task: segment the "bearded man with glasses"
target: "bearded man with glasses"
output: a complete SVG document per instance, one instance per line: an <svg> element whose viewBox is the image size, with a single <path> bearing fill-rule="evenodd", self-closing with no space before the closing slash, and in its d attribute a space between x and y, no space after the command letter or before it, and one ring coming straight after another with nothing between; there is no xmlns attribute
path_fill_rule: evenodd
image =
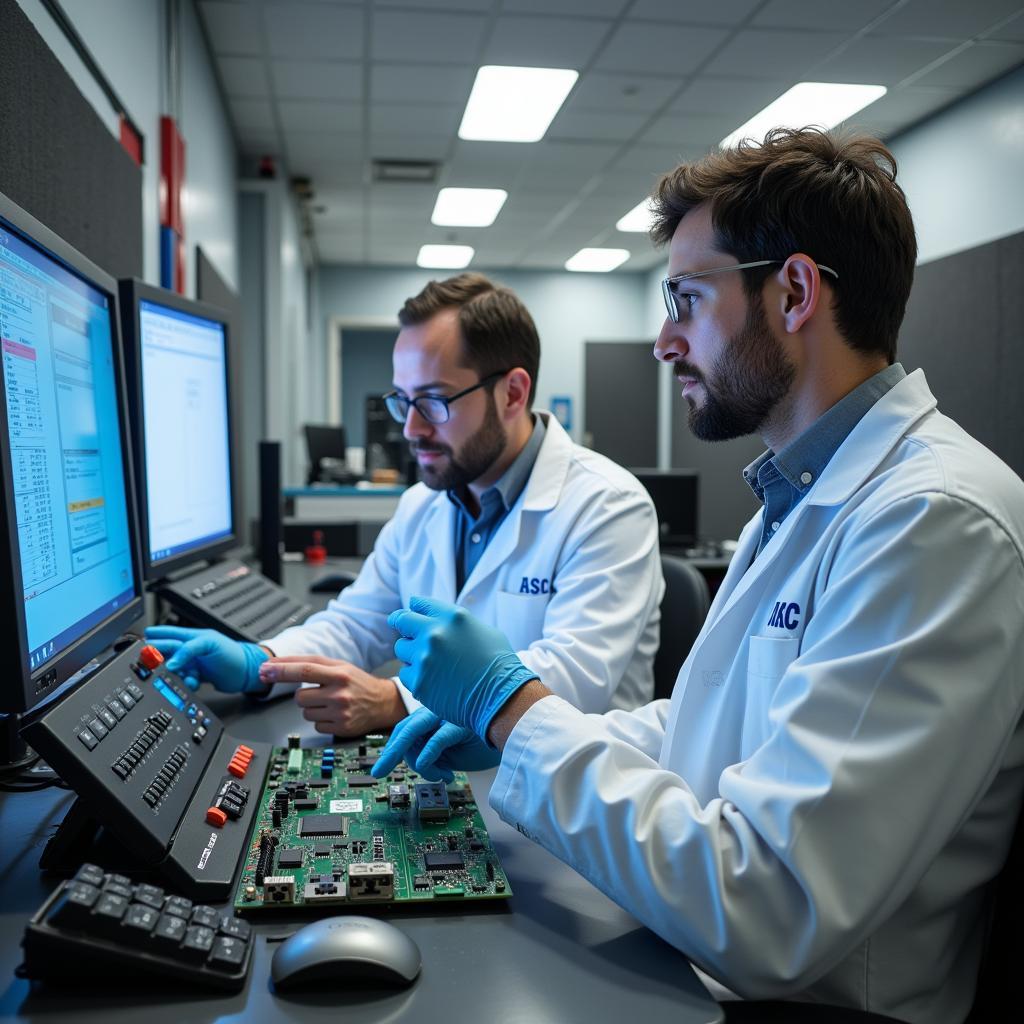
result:
<svg viewBox="0 0 1024 1024"><path fill-rule="evenodd" d="M213 631L161 626L148 628L146 637L170 657L168 666L194 685L207 680L219 689L268 696L292 692L303 716L321 732L347 737L390 728L419 705L396 679L380 678L367 671L391 660L394 635L386 617L418 593L461 604L506 633L525 662L531 664L566 700L585 712L638 708L652 698L662 580L656 515L649 495L635 477L605 457L576 445L550 413L532 410L540 359L540 341L532 317L518 297L479 274L465 273L445 281L433 281L403 305L393 356L393 388L384 397L389 412L400 423L419 465L422 482L407 490L356 579L323 611L259 645L238 643Z"/></svg>

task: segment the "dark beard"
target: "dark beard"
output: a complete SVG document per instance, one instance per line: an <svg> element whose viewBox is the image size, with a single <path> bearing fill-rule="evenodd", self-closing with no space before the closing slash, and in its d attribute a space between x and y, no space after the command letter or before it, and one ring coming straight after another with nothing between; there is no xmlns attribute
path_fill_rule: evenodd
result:
<svg viewBox="0 0 1024 1024"><path fill-rule="evenodd" d="M423 445L411 446L411 450L439 451L447 454L448 460L444 467L427 464L419 467L423 482L430 488L436 490L457 490L471 483L486 473L503 452L507 439L498 416L495 399L492 392L489 396L488 408L483 424L463 445L456 458L451 448L444 445Z"/></svg>
<svg viewBox="0 0 1024 1024"><path fill-rule="evenodd" d="M768 326L760 295L751 296L746 320L742 329L730 339L725 349L716 359L707 377L700 376L705 392L704 406L690 405L689 426L695 436L705 441L722 441L757 433L792 385L796 370ZM676 373L685 372L680 366Z"/></svg>

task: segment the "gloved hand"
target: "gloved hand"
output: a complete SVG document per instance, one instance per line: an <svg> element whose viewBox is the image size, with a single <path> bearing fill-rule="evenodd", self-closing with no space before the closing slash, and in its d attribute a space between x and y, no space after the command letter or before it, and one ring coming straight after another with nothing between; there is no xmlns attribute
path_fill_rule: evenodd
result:
<svg viewBox="0 0 1024 1024"><path fill-rule="evenodd" d="M213 630L202 630L171 626L152 626L145 629L145 638L167 658L166 669L181 675L189 689L196 690L201 681L209 682L222 692L254 692L266 689L259 677L259 665L269 657L267 652L256 644L235 641Z"/></svg>
<svg viewBox="0 0 1024 1024"><path fill-rule="evenodd" d="M411 768L429 781L451 782L455 771L474 771L494 767L500 762L500 753L480 739L470 730L442 720L426 708L419 708L398 724L370 772L377 779L390 773L404 758Z"/></svg>
<svg viewBox="0 0 1024 1024"><path fill-rule="evenodd" d="M422 597L411 597L408 610L398 610L389 616L388 623L401 634L394 648L396 657L404 663L398 677L418 700L447 722L468 728L485 742L490 721L518 689L537 676L516 656L504 634L474 618L464 608Z"/></svg>

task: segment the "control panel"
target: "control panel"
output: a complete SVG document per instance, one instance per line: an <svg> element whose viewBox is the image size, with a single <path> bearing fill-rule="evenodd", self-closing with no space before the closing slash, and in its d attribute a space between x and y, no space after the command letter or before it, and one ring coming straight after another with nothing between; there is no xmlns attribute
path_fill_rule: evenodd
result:
<svg viewBox="0 0 1024 1024"><path fill-rule="evenodd" d="M235 639L254 642L272 637L286 628L301 623L311 612L311 606L298 601L282 588L252 568L237 560L225 560L158 585L155 592L174 609L185 625L216 629Z"/></svg>
<svg viewBox="0 0 1024 1024"><path fill-rule="evenodd" d="M166 670L161 653L140 641L133 644L55 703L29 716L22 730L25 739L77 793L92 818L110 829L144 864L157 866L192 898L226 899L253 817L252 791L259 795L269 762L269 744L243 744L227 735L220 720L196 698L177 675Z"/></svg>

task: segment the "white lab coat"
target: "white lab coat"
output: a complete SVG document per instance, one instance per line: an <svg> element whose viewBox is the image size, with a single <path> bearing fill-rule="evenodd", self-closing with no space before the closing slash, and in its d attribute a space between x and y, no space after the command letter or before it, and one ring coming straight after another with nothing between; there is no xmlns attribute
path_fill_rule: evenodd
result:
<svg viewBox="0 0 1024 1024"><path fill-rule="evenodd" d="M649 495L635 477L605 457L574 444L553 416L543 412L546 432L527 485L491 539L458 596L455 591L455 507L447 495L418 484L404 493L393 518L386 524L357 579L321 612L265 642L278 655L317 653L370 669L393 658L394 631L386 624L387 616L417 594L459 604L506 634L522 660L557 693L587 712L638 708L653 697L653 659L658 643L659 606L663 590L656 515ZM400 687L408 708L419 704Z"/></svg>
<svg viewBox="0 0 1024 1024"><path fill-rule="evenodd" d="M535 704L518 723L504 751L490 801L501 816L566 861L725 986L750 999L788 996L865 1008L922 1024L950 1024L962 1020L971 1002L978 963L984 888L1005 859L1024 784L1024 561L1024 484L1008 468L936 409L921 370L896 385L867 413L755 562L761 515L749 522L701 633L679 674L673 696L635 712L586 717L554 696Z"/></svg>

